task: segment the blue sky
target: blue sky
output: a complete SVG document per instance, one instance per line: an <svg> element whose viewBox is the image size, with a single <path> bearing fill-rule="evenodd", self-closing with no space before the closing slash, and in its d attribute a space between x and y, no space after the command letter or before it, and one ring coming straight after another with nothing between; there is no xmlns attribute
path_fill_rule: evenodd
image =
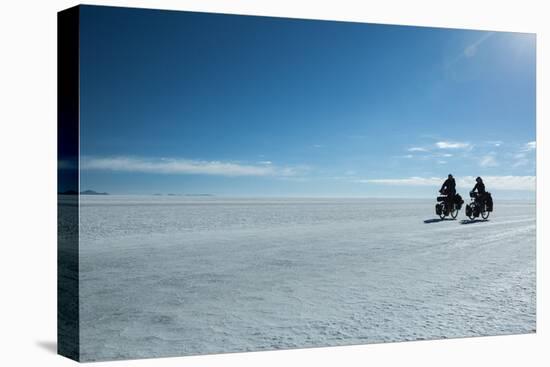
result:
<svg viewBox="0 0 550 367"><path fill-rule="evenodd" d="M467 193L476 175L484 176L489 190L510 197L533 197L535 172L535 34L459 30L177 12L85 6L81 13L81 142L81 189L133 194L167 193L265 196L433 197L441 179L451 172L458 178L459 192Z"/></svg>

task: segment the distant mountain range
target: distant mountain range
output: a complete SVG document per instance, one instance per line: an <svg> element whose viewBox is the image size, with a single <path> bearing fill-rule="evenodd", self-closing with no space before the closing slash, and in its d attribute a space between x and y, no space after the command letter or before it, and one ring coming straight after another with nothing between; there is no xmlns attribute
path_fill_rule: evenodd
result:
<svg viewBox="0 0 550 367"><path fill-rule="evenodd" d="M106 192L97 192L93 190L86 190L79 193L82 195L108 195L108 193Z"/></svg>
<svg viewBox="0 0 550 367"><path fill-rule="evenodd" d="M212 194L205 193L191 194L179 194L169 193L165 194L159 193L155 193L152 195L157 196L164 196L162 195L171 196L209 196L215 196Z"/></svg>

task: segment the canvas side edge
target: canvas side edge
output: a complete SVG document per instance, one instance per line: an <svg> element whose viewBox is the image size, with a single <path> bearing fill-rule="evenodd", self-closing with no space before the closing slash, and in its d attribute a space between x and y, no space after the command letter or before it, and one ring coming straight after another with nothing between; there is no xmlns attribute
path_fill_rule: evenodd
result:
<svg viewBox="0 0 550 367"><path fill-rule="evenodd" d="M79 274L79 144L79 19L80 11L78 6L57 13L57 40L58 44L57 53L57 107L58 125L57 129L58 143L58 168L57 172L58 182L58 215L57 274L57 353L74 360L80 361Z"/></svg>

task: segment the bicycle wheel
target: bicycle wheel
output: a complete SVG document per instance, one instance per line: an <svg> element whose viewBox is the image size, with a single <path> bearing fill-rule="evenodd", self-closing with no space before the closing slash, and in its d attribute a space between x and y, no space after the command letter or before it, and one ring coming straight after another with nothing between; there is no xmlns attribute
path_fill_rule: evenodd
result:
<svg viewBox="0 0 550 367"><path fill-rule="evenodd" d="M453 207L453 210L451 210L450 214L453 219L456 219L458 215L459 210L455 207Z"/></svg>
<svg viewBox="0 0 550 367"><path fill-rule="evenodd" d="M473 204L469 204L466 211L466 214L470 220L474 220L475 218L474 213L474 209Z"/></svg>

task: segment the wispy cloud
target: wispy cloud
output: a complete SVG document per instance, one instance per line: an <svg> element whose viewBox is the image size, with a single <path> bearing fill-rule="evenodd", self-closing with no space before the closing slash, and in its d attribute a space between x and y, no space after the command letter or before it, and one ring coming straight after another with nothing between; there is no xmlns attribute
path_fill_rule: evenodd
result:
<svg viewBox="0 0 550 367"><path fill-rule="evenodd" d="M511 155L514 161L511 165L512 167L516 168L530 165L532 161L533 157L533 153L535 152L536 148L536 141L532 141L522 145L516 153Z"/></svg>
<svg viewBox="0 0 550 367"><path fill-rule="evenodd" d="M488 32L481 37L473 43L469 45L465 48L463 53L465 57L470 58L476 55L478 50L479 46L483 43L488 39L494 35L494 32Z"/></svg>
<svg viewBox="0 0 550 367"><path fill-rule="evenodd" d="M407 151L412 152L427 152L428 150L427 148L421 147L412 147L408 149L407 150Z"/></svg>
<svg viewBox="0 0 550 367"><path fill-rule="evenodd" d="M483 179L489 191L492 189L501 190L515 190L536 191L536 176L485 176ZM460 178L457 182L457 186L465 188L471 188L476 177L470 176Z"/></svg>
<svg viewBox="0 0 550 367"><path fill-rule="evenodd" d="M486 144L496 147L500 147L503 143L503 141L498 140L495 140L491 141L487 141Z"/></svg>
<svg viewBox="0 0 550 367"><path fill-rule="evenodd" d="M363 179L357 180L354 182L363 183L369 183L389 185L404 186L436 186L442 184L442 179L437 177L432 177L426 178L413 176L409 178L387 179Z"/></svg>
<svg viewBox="0 0 550 367"><path fill-rule="evenodd" d="M522 151L532 151L536 149L536 141L532 141L527 143L526 143L523 148Z"/></svg>
<svg viewBox="0 0 550 367"><path fill-rule="evenodd" d="M455 58L451 60L446 64L446 68L450 68L465 58L467 59L472 58L476 55L478 51L480 46L491 37L496 33L494 32L488 32L482 35L482 36L472 43L466 46Z"/></svg>
<svg viewBox="0 0 550 367"><path fill-rule="evenodd" d="M495 167L499 165L494 155L492 154L487 154L489 155L482 156L479 162L479 164L480 166L485 168L490 167Z"/></svg>
<svg viewBox="0 0 550 367"><path fill-rule="evenodd" d="M489 191L493 189L499 190L535 191L536 187L536 176L485 176L483 179ZM436 177L411 177L407 178L387 179L369 179L357 180L354 182L366 183L401 186L429 186L437 188L443 183L444 178ZM457 186L461 188L470 189L475 185L475 176L464 176L462 177L456 178Z"/></svg>
<svg viewBox="0 0 550 367"><path fill-rule="evenodd" d="M267 161L263 162L258 165L242 164L237 162L219 161L210 161L186 159L166 158L155 159L151 158L121 157L85 157L81 159L81 167L85 170L101 170L123 172L133 172L157 174L189 174L208 175L231 176L276 176L285 177L294 176L304 172L307 167L282 167L276 166Z"/></svg>
<svg viewBox="0 0 550 367"><path fill-rule="evenodd" d="M467 149L471 148L471 144L466 142L446 141L439 141L435 143L436 147L440 149Z"/></svg>

